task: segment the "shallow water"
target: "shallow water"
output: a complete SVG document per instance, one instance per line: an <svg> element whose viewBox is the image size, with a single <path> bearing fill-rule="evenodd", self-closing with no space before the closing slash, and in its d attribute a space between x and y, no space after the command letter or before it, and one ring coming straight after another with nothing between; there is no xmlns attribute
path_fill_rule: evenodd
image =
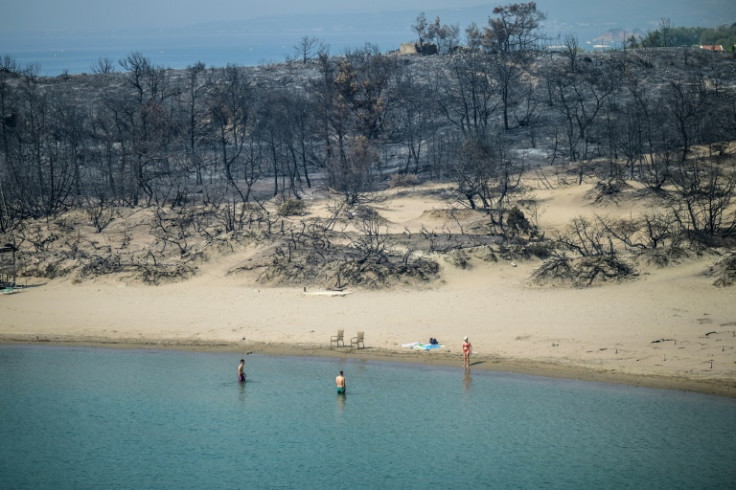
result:
<svg viewBox="0 0 736 490"><path fill-rule="evenodd" d="M236 383L237 355L147 350L114 350L86 348L0 346L0 488L577 488L736 488L736 400L688 393L473 371L468 377L461 369L330 359L247 356L248 383ZM335 394L334 376L344 369L349 391L345 398Z"/></svg>

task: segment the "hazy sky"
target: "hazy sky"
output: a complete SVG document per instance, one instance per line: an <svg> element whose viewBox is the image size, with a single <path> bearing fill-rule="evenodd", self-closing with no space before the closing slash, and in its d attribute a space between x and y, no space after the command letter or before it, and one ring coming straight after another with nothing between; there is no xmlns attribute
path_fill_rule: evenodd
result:
<svg viewBox="0 0 736 490"><path fill-rule="evenodd" d="M139 27L176 27L203 22L246 19L272 15L337 12L341 13L410 10L422 11L437 8L455 8L486 4L481 0L372 0L364 1L336 0L39 0L0 0L0 11L3 19L0 23L0 28L16 31L59 29L83 29Z"/></svg>
<svg viewBox="0 0 736 490"><path fill-rule="evenodd" d="M39 30L68 30L126 28L178 27L205 22L248 19L273 15L295 14L348 13L388 11L404 11L429 12L440 9L454 9L487 4L489 15L494 6L526 0L498 0L490 2L481 0L211 0L0 0L0 29L7 32ZM635 22L639 16L646 16L648 20L676 16L667 14L680 12L679 22L701 25L698 20L707 16L729 24L736 21L736 0L537 0L538 9L548 14L548 19L585 16L600 21L609 16L625 16Z"/></svg>

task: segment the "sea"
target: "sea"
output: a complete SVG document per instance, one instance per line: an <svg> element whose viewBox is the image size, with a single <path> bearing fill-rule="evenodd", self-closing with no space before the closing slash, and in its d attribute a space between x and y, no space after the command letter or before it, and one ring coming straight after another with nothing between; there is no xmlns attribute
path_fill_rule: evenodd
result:
<svg viewBox="0 0 736 490"><path fill-rule="evenodd" d="M612 489L736 489L736 399L670 390L660 390L486 371L351 359L246 355L247 383L236 382L240 354L144 349L0 345L0 489L320 489L343 488L372 489ZM347 395L337 395L333 380L341 369L347 378Z"/></svg>
<svg viewBox="0 0 736 490"><path fill-rule="evenodd" d="M116 72L125 71L118 63L134 52L140 53L150 61L153 66L174 69L183 69L201 62L208 68L222 68L229 64L239 66L254 66L282 63L289 59L299 59L296 47L302 36L280 32L214 36L178 35L124 34L88 35L36 35L0 34L0 56L11 56L22 69L31 68L40 76L52 77L67 74L94 73L94 66L102 59L110 60ZM342 55L351 50L363 49L368 45L376 47L382 54L397 49L410 36L404 32L371 34L365 33L356 34L348 32L343 34L331 33L328 39L320 40L331 55Z"/></svg>

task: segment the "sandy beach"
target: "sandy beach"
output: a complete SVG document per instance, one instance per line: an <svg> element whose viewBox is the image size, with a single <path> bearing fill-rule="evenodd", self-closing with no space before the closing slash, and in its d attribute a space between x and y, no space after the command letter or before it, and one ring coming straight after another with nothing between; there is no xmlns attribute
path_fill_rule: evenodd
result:
<svg viewBox="0 0 736 490"><path fill-rule="evenodd" d="M202 264L196 276L183 282L150 286L109 276L87 281L23 278L19 282L27 286L20 293L0 296L0 342L34 342L189 349L209 349L282 355L309 355L414 362L462 367L461 342L468 335L474 350L471 369L487 369L657 387L675 388L736 397L736 298L733 287L719 288L704 274L715 260L713 255L691 257L676 266L664 268L640 268L637 279L587 288L541 287L531 284L530 276L540 261L477 262L469 269L460 269L441 261L441 280L423 287L396 287L386 290L347 289L339 293L316 287L260 287L249 278L225 273L244 258L234 253ZM573 213L602 213L585 199L589 186L573 186L562 192L536 195L544 204L538 219L547 230L564 225ZM395 229L417 228L426 210L441 206L424 193L404 193L379 210ZM427 343L432 336L444 346L434 351L419 351L400 346L413 342ZM346 347L330 348L330 337L344 329ZM350 338L365 331L365 349L350 349ZM603 211L625 215L633 210L617 204Z"/></svg>
<svg viewBox="0 0 736 490"><path fill-rule="evenodd" d="M688 267L664 271L633 283L580 290L541 290L527 287L527 267L499 264L452 279L434 290L354 291L344 295L293 288L254 288L197 278L185 283L152 287L99 283L74 285L66 281L50 281L1 298L0 340L7 342L63 342L112 346L141 346L210 349L271 354L329 356L462 365L460 349L463 335L469 336L474 349L472 369L488 369L675 388L736 396L736 315L732 291L714 289L698 272L705 264L696 262ZM426 343L430 337L437 338L444 347L435 351L418 351L400 346L415 341ZM331 348L329 339L344 328L347 347ZM350 349L350 338L364 330L366 349Z"/></svg>

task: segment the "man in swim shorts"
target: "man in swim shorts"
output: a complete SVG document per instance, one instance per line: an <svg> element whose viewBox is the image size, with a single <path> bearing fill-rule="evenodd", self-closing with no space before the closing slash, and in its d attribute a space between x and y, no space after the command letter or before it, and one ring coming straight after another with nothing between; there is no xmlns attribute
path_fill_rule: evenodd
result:
<svg viewBox="0 0 736 490"><path fill-rule="evenodd" d="M246 378L244 370L245 359L241 359L237 369L238 377L239 382L245 382Z"/></svg>
<svg viewBox="0 0 736 490"><path fill-rule="evenodd" d="M346 383L345 378L343 374L343 371L340 371L338 376L336 378L337 394L345 394L346 392Z"/></svg>

